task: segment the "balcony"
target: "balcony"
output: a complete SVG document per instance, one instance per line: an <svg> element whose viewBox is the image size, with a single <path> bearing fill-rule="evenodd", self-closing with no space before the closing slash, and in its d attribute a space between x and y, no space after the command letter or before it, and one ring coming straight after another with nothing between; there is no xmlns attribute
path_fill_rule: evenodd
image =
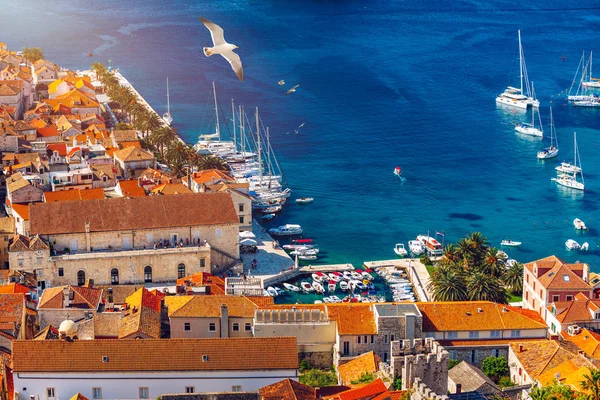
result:
<svg viewBox="0 0 600 400"><path fill-rule="evenodd" d="M66 253L51 255L50 261L69 260L81 260L103 258L111 258L126 257L145 256L169 254L177 254L201 252L205 252L210 253L211 248L209 244L204 244L202 245L192 245L177 247L166 248L134 249L103 249L93 250L89 252L85 251L78 251L67 254Z"/></svg>

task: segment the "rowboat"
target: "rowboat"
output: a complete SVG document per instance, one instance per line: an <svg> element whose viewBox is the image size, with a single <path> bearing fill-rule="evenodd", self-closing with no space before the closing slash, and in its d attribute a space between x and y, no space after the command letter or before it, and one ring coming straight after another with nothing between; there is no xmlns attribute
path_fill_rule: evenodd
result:
<svg viewBox="0 0 600 400"><path fill-rule="evenodd" d="M329 292L334 292L336 289L337 283L335 281L331 280L330 280L327 287Z"/></svg>
<svg viewBox="0 0 600 400"><path fill-rule="evenodd" d="M334 272L330 273L328 275L329 279L335 282L339 282L341 279L341 274Z"/></svg>
<svg viewBox="0 0 600 400"><path fill-rule="evenodd" d="M313 281L312 286L315 292L321 294L325 292L324 286L319 283L320 282Z"/></svg>
<svg viewBox="0 0 600 400"><path fill-rule="evenodd" d="M288 283L283 283L283 286L288 290L295 292L299 292L300 290L301 289L296 286Z"/></svg>
<svg viewBox="0 0 600 400"><path fill-rule="evenodd" d="M322 282L323 280L328 278L328 276L321 272L316 272L311 275L314 281L318 282Z"/></svg>
<svg viewBox="0 0 600 400"><path fill-rule="evenodd" d="M300 285L302 289L305 293L313 292L315 290L310 283L304 281L300 283Z"/></svg>

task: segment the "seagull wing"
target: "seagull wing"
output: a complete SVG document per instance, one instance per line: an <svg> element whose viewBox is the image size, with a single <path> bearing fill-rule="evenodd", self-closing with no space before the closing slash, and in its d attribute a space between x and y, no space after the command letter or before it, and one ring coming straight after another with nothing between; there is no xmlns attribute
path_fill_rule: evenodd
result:
<svg viewBox="0 0 600 400"><path fill-rule="evenodd" d="M242 63L240 58L237 54L232 51L228 51L220 54L230 63L230 64L234 72L235 72L241 82L243 79L243 74Z"/></svg>
<svg viewBox="0 0 600 400"><path fill-rule="evenodd" d="M224 32L222 28L216 24L204 18L199 17L200 20L207 28L210 31L214 46L218 46L227 43L224 38Z"/></svg>

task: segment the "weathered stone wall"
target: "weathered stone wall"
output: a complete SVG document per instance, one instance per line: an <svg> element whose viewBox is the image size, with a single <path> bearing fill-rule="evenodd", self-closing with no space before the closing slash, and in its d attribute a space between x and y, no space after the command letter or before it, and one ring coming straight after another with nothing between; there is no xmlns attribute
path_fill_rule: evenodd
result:
<svg viewBox="0 0 600 400"><path fill-rule="evenodd" d="M0 152L17 152L18 148L18 138L17 136L9 135L4 135L0 136Z"/></svg>
<svg viewBox="0 0 600 400"><path fill-rule="evenodd" d="M442 394L447 393L448 383L448 366L449 354L438 342L430 338L425 339L407 340L393 342L392 347L392 359L391 366L394 376L402 376L403 389L411 389L416 377L435 393Z"/></svg>
<svg viewBox="0 0 600 400"><path fill-rule="evenodd" d="M480 368L484 359L491 356L498 357L502 356L508 359L508 345L499 345L497 346L487 346L457 347L446 346L446 349L449 353L449 358L470 363Z"/></svg>
<svg viewBox="0 0 600 400"><path fill-rule="evenodd" d="M418 378L415 378L412 384L412 388L410 394L411 400L447 400L450 398L445 394L439 394L434 391Z"/></svg>
<svg viewBox="0 0 600 400"><path fill-rule="evenodd" d="M306 359L310 362L311 366L316 367L314 368L329 369L333 364L333 351L327 351L325 352L298 352L299 362Z"/></svg>
<svg viewBox="0 0 600 400"><path fill-rule="evenodd" d="M38 309L38 317L40 325L40 329L44 329L47 325L51 325L58 329L59 325L64 321L68 319L73 320L77 320L84 319L86 314L90 311L94 316L97 310L78 309L74 309L71 308L67 309L60 309L50 310Z"/></svg>
<svg viewBox="0 0 600 400"><path fill-rule="evenodd" d="M32 185L28 185L10 193L9 196L11 203L18 204L25 204L33 202L41 202L43 199L43 191L40 189Z"/></svg>

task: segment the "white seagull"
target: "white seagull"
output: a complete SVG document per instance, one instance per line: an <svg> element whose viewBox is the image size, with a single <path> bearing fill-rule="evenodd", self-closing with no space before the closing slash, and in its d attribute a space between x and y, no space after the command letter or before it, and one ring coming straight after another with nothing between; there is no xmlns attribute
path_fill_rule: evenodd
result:
<svg viewBox="0 0 600 400"><path fill-rule="evenodd" d="M277 83L281 86L285 85L285 81L283 80L281 80Z"/></svg>
<svg viewBox="0 0 600 400"><path fill-rule="evenodd" d="M296 91L296 88L300 86L300 84L298 84L296 85L291 88L286 92L286 96Z"/></svg>
<svg viewBox="0 0 600 400"><path fill-rule="evenodd" d="M216 24L204 18L199 17L200 20L207 28L210 31L213 43L213 47L203 47L204 54L208 57L214 54L219 54L227 60L238 77L240 81L243 80L243 72L241 59L233 50L239 48L237 46L226 42L224 38L224 32L222 28Z"/></svg>

